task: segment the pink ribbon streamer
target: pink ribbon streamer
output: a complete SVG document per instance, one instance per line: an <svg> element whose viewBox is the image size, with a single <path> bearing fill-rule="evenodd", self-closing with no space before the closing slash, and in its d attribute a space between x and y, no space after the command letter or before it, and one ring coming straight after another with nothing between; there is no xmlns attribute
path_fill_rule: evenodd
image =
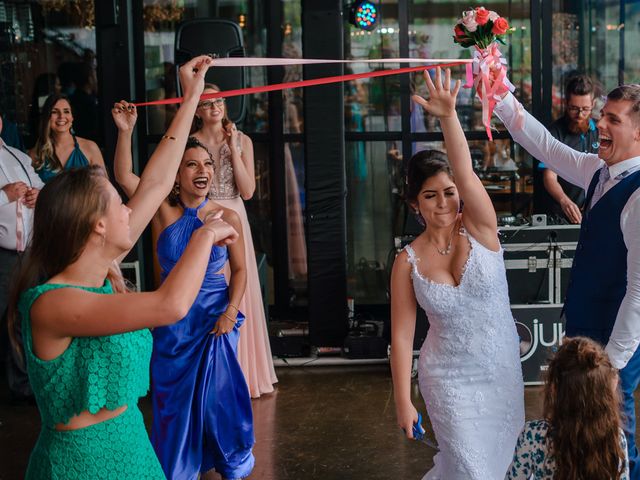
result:
<svg viewBox="0 0 640 480"><path fill-rule="evenodd" d="M476 46L473 57L473 62L466 65L466 80L465 88L475 87L482 104L482 120L485 127L489 140L493 140L491 130L491 119L496 103L501 100L502 96L509 91L512 92L516 89L506 76L506 67L507 61L502 56L496 42L492 42L487 48L481 49Z"/></svg>
<svg viewBox="0 0 640 480"><path fill-rule="evenodd" d="M319 64L396 64L400 63L415 64L467 63L471 63L473 59L458 59L452 58L448 59L444 58L437 59L417 58L391 58L369 59L344 60L326 59L290 58L254 57L223 57L225 58L214 57L212 60L213 67L254 67L298 65Z"/></svg>
<svg viewBox="0 0 640 480"><path fill-rule="evenodd" d="M456 60L455 62L447 63L437 63L437 64L367 72L363 73L342 75L329 77L325 77L306 80L239 89L203 94L200 97L201 101L215 98L226 98L234 96L244 95L288 89L329 84L366 78L373 78L422 71L438 67L442 68L456 66L470 61L468 60ZM144 102L133 103L137 107L173 104L182 102L182 97L171 98Z"/></svg>
<svg viewBox="0 0 640 480"><path fill-rule="evenodd" d="M16 201L16 250L19 252L23 252L25 249L24 233L23 226L23 219L22 200L21 198Z"/></svg>
<svg viewBox="0 0 640 480"><path fill-rule="evenodd" d="M506 77L506 59L503 58L495 42L485 49L475 48L473 59L434 59L394 58L358 60L308 59L249 57L213 58L213 67L259 67L293 65L342 63L340 64L363 63L421 63L423 67L411 67L344 75L255 87L203 94L201 100L220 98L311 86L414 72L433 68L437 66L444 67L466 64L466 88L475 86L482 102L482 116L489 140L492 140L490 120L496 103L504 93L516 89ZM183 99L179 97L145 102L134 103L139 107L180 103Z"/></svg>

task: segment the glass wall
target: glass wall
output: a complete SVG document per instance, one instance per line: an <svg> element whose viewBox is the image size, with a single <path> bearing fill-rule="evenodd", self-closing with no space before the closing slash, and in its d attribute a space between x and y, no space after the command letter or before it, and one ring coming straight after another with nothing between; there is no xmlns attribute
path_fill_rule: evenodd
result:
<svg viewBox="0 0 640 480"><path fill-rule="evenodd" d="M400 93L400 85L398 75L350 81L345 86L345 131L350 132L385 132L401 130ZM380 1L382 23L376 30L367 32L345 23L345 59L355 60L362 59L392 58L400 56L399 43L398 7L396 2ZM345 65L345 74L366 72L376 70L399 68L398 64L356 64Z"/></svg>
<svg viewBox="0 0 640 480"><path fill-rule="evenodd" d="M563 86L568 76L577 71L589 74L599 83L603 94L622 83L638 83L640 79L640 66L634 59L640 55L640 3L632 1L615 1L593 0L578 2L555 0L553 4L553 38L552 45L553 61L553 104L554 118L562 114Z"/></svg>
<svg viewBox="0 0 640 480"><path fill-rule="evenodd" d="M102 126L99 122L101 110L97 99L98 88L96 76L96 42L94 2L87 0L73 0L64 2L0 0L0 113L4 120L3 138L9 143L23 149L31 148L35 144L40 110L47 96L53 93L63 93L68 95L74 112L74 131L80 136L94 140L102 147Z"/></svg>
<svg viewBox="0 0 640 480"><path fill-rule="evenodd" d="M175 38L178 25L187 20L207 18L218 18L235 22L241 27L246 56L266 56L266 29L264 23L263 2L242 0L222 2L213 2L205 0L143 0L144 38L144 56L146 101L177 97L175 63ZM266 132L268 128L268 103L266 94L247 95L248 107L244 122L240 127L247 133ZM172 119L177 107L173 105L148 107L145 111L147 118L147 133L153 135L162 135ZM266 71L260 68L249 68L247 82L251 86L266 85Z"/></svg>
<svg viewBox="0 0 640 480"><path fill-rule="evenodd" d="M287 239L287 257L289 306L295 308L300 307L304 308L308 305L307 288L306 201L305 163L304 148L304 88L282 90L284 123L284 150L282 158L278 160L284 162L285 186L286 199L285 204ZM302 17L301 2L297 0L289 0L281 2L283 20L281 56L287 58L303 58L302 35ZM303 70L301 66L285 66L283 82L293 82L303 80Z"/></svg>
<svg viewBox="0 0 640 480"><path fill-rule="evenodd" d="M281 149L274 158L270 158L270 141L275 141L269 120L269 98L267 93L246 96L247 109L239 128L253 139L256 180L256 190L253 198L245 203L251 226L253 239L260 266L260 258L266 254L266 272L263 284L271 304L274 296L273 272L272 213L272 166L275 161L284 165L286 194L286 215L288 270L288 285L279 286L287 289L291 306L306 306L307 268L305 225L305 194L303 88L282 91L283 105L283 131L279 132L284 141ZM233 21L241 27L246 55L254 57L276 56L302 58L301 4L300 0L288 0L275 2L282 18L282 43L271 47L274 51L268 52L267 24L266 17L269 5L265 2L254 0L229 0L221 3L205 0L143 0L145 88L147 101L176 97L175 46L176 30L181 22L208 17ZM149 141L164 133L177 108L170 105L146 108L146 131ZM253 87L267 84L267 68L246 68L246 84ZM282 82L302 80L302 68L298 66L285 67Z"/></svg>
<svg viewBox="0 0 640 480"><path fill-rule="evenodd" d="M389 256L393 254L393 223L401 220L403 216L403 203L399 193L398 182L403 181L398 154L394 154L392 142L378 141L365 142L355 141L345 144L348 195L347 204L347 256L348 292L357 304L374 304L385 303L387 295Z"/></svg>
<svg viewBox="0 0 640 480"><path fill-rule="evenodd" d="M522 96L525 107L529 108L531 103L530 7L529 1L510 1L476 2L460 1L438 2L423 0L409 1L408 13L409 17L408 22L409 57L426 58L466 59L471 57L471 49L464 49L452 41L452 29L464 10L476 3L507 17L511 26L515 27L515 32L508 37L507 46L501 46L502 53L509 61L509 72L510 78ZM468 132L485 130L481 120L481 107L479 102L474 100L475 90L462 88L457 98L457 109L463 128ZM421 109L411 104L411 132L423 132L440 131L436 121L428 115L423 115ZM414 74L411 80L411 91L419 93L425 92L424 79L422 74ZM464 67L455 67L452 72L453 77L464 78ZM500 122L494 118L494 122L499 128Z"/></svg>
<svg viewBox="0 0 640 480"><path fill-rule="evenodd" d="M347 214L348 289L357 304L382 304L388 301L388 277L397 247L420 231L404 200L405 168L409 156L419 150L434 149L446 151L437 119L427 114L411 100L410 93L427 94L423 74L413 74L406 78L398 76L359 80L345 85L346 167L348 187ZM501 50L509 63L509 74L526 108L532 109L530 2L505 0L489 2L415 0L406 2L383 0L379 2L382 22L374 32L365 32L345 23L345 58L360 59L399 57L426 58L470 58L471 52L452 42L452 29L462 12L472 6L483 5L507 17L515 31ZM531 160L522 150L511 142L506 132L494 132L495 142L487 142L481 120L481 105L475 98L475 90L462 88L458 97L457 109L463 128L471 139L470 146L475 170L487 188L499 216L507 221L518 215L530 214L533 185ZM371 70L371 65L356 64L348 66L355 72ZM452 73L454 78L464 78L464 67L455 67ZM383 65L381 69L396 68L400 65ZM496 128L501 126L494 117Z"/></svg>

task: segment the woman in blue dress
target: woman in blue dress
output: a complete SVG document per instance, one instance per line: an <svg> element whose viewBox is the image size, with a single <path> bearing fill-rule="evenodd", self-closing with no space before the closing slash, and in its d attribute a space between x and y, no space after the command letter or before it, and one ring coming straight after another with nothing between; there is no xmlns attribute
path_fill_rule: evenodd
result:
<svg viewBox="0 0 640 480"><path fill-rule="evenodd" d="M197 140L189 138L172 192L160 208L154 219L156 230L160 232L157 243L157 252L164 280L182 254L193 232L202 226L208 215L220 215L239 232L239 240L228 247L213 247L208 268L198 296L188 314L175 325L157 328L153 331L154 345L151 365L153 416L151 440L168 479L197 479L198 475L214 469L225 479L244 478L251 473L254 463L252 448L254 442L252 413L249 392L237 358L238 330L245 318L236 308L243 295L246 283L246 269L240 219L233 210L223 208L207 199L213 177L213 159L207 148ZM119 133L114 167L117 181L129 196L135 192L139 179L132 171L131 150L131 135L136 119L135 109L122 101L113 114ZM232 270L228 286L224 276L224 265L228 258Z"/></svg>
<svg viewBox="0 0 640 480"><path fill-rule="evenodd" d="M46 100L41 110L38 132L38 136L35 147L30 151L34 168L45 184L62 171L87 166L91 164L104 167L104 161L100 150L96 143L90 140L78 137L73 132L73 115L69 99L63 94L52 94Z"/></svg>

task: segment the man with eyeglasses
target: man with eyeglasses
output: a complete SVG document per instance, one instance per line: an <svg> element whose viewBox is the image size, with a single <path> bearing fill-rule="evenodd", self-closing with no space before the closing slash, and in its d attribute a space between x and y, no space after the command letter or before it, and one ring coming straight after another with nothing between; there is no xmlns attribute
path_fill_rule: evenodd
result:
<svg viewBox="0 0 640 480"><path fill-rule="evenodd" d="M32 166L30 157L21 151L8 145L0 137L0 316L3 320L3 332L6 332L5 316L11 281L14 269L28 244L33 224L33 212L39 191L44 185ZM12 399L19 400L30 398L31 391L24 365L19 355L7 344L5 350L3 341L2 356L6 363L7 376ZM0 133L3 127L2 117L0 113Z"/></svg>
<svg viewBox="0 0 640 480"><path fill-rule="evenodd" d="M586 153L598 153L598 132L594 121L591 116L594 103L595 89L592 81L587 75L577 75L569 78L565 88L565 110L564 115L549 126L549 132L556 138L573 149ZM560 177L541 162L538 167L542 172L543 181L546 192L542 194L542 210L553 218L556 222L578 224L582 222L582 210L584 206L585 194L584 190Z"/></svg>

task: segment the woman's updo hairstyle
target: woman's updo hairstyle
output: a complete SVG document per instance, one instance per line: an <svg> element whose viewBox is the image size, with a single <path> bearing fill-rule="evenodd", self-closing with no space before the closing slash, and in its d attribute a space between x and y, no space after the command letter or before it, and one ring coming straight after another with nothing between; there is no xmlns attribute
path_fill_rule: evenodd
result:
<svg viewBox="0 0 640 480"><path fill-rule="evenodd" d="M453 179L453 174L448 161L446 154L438 150L424 150L418 152L411 157L407 169L406 201L412 202L416 200L422 188L422 186L426 180L442 172L446 173L449 177Z"/></svg>

